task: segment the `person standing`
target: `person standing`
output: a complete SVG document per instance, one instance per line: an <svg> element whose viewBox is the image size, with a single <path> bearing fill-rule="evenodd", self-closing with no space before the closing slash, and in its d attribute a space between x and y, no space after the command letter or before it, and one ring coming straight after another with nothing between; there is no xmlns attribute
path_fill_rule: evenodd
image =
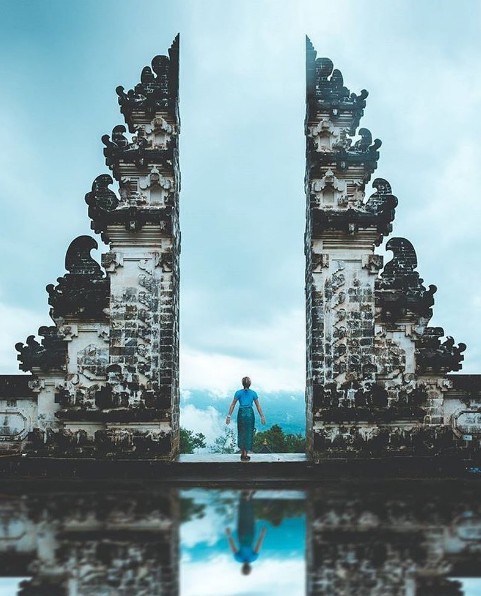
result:
<svg viewBox="0 0 481 596"><path fill-rule="evenodd" d="M250 461L248 451L252 451L255 418L252 405L255 404L261 420L261 424L265 424L265 418L256 392L250 389L251 381L250 377L243 377L242 380L243 389L236 391L234 398L230 406L228 414L226 418L226 425L230 424L232 414L238 401L239 407L237 418L238 438L238 446L241 451L241 461Z"/></svg>

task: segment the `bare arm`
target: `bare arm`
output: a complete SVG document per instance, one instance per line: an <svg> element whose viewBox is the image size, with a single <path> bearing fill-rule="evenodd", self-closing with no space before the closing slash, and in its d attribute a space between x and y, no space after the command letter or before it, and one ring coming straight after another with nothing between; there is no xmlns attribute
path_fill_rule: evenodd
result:
<svg viewBox="0 0 481 596"><path fill-rule="evenodd" d="M233 553L239 552L234 541L232 537L232 534L230 528L226 528L226 533L228 540L229 545Z"/></svg>
<svg viewBox="0 0 481 596"><path fill-rule="evenodd" d="M261 419L261 423L264 424L265 424L265 418L261 407L258 399L257 398L254 402Z"/></svg>
<svg viewBox="0 0 481 596"><path fill-rule="evenodd" d="M254 549L254 552L257 553L259 552L262 546L266 532L266 528L264 526L261 530L260 534Z"/></svg>
<svg viewBox="0 0 481 596"><path fill-rule="evenodd" d="M229 408L228 414L226 418L226 423L227 425L230 424L231 416L235 408L236 404L236 400L234 399L231 404Z"/></svg>

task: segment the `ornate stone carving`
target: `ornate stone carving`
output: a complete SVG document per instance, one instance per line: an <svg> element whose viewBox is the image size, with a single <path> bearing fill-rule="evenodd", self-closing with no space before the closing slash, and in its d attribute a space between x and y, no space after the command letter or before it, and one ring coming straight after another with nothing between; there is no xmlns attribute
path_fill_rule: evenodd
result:
<svg viewBox="0 0 481 596"><path fill-rule="evenodd" d="M393 259L386 264L379 278L376 282L376 305L380 312L381 319L392 325L409 315L422 319L427 323L432 316L432 307L437 286L431 285L426 289L416 269L417 265L417 259L415 251L411 243L403 238L391 238L386 245L386 249L393 251Z"/></svg>
<svg viewBox="0 0 481 596"><path fill-rule="evenodd" d="M128 231L135 232L140 230L147 224L159 225L166 235L173 234L175 210L172 204L167 205L131 204L127 202L120 202L116 195L107 187L114 182L110 175L101 175L96 178L92 186L92 191L86 194L85 199L89 207L89 215L92 220L91 228L96 232L100 233L104 242L110 242L107 231L108 225L122 225Z"/></svg>
<svg viewBox="0 0 481 596"><path fill-rule="evenodd" d="M97 242L89 236L81 236L73 240L66 253L65 266L69 273L62 277L58 278L58 285L49 284L46 289L50 296L48 301L52 308L50 313L53 319L66 318L72 318L84 320L103 320L106 316L104 311L109 307L109 280L105 276L97 262L90 256L90 251L98 248Z"/></svg>
<svg viewBox="0 0 481 596"><path fill-rule="evenodd" d="M359 96L350 92L348 88L344 86L343 77L339 69L334 69L332 61L328 58L317 58L317 53L308 37L306 37L306 51L307 93L306 97L308 121L318 111L327 111L333 120L340 117L342 113L348 112L352 114L349 128L350 134L354 134L362 116L368 94L367 90L362 90Z"/></svg>
<svg viewBox="0 0 481 596"><path fill-rule="evenodd" d="M107 166L112 169L116 178L120 178L119 167L120 164L133 164L142 168L150 164L165 165L172 160L177 147L177 136L171 136L165 147L153 146L152 140L147 139L144 129L138 129L137 134L130 142L124 135L126 128L122 125L116 125L112 132L112 138L108 135L103 135L101 139L105 146L104 151Z"/></svg>
<svg viewBox="0 0 481 596"><path fill-rule="evenodd" d="M122 253L110 251L102 255L102 265L105 270L109 272L113 272L119 267L123 267L123 255Z"/></svg>
<svg viewBox="0 0 481 596"><path fill-rule="evenodd" d="M66 365L66 357L67 355L66 344L62 336L60 336L56 327L41 326L37 333L44 338L41 343L37 342L34 335L27 336L26 344L18 343L14 346L19 353L17 357L20 363L19 368L25 372L30 371L35 368L43 371L58 370L64 370Z"/></svg>
<svg viewBox="0 0 481 596"><path fill-rule="evenodd" d="M89 205L88 214L91 219L94 220L100 215L115 210L119 204L119 200L114 192L107 187L113 183L113 180L111 176L107 174L102 174L95 179L92 185L92 190L85 195L85 202Z"/></svg>
<svg viewBox="0 0 481 596"><path fill-rule="evenodd" d="M346 181L337 179L331 169L328 169L322 179L316 179L312 181L311 189L315 199L315 204L317 207L328 208L337 208L345 206L347 203L346 192L347 186Z"/></svg>
<svg viewBox="0 0 481 596"><path fill-rule="evenodd" d="M154 117L156 112L167 111L174 115L177 115L178 105L179 47L179 35L177 35L168 52L169 56L154 56L150 67L146 66L142 71L140 83L126 93L123 86L117 87L119 105L131 132L136 132L133 117L133 113L141 111Z"/></svg>
<svg viewBox="0 0 481 596"><path fill-rule="evenodd" d="M90 344L77 353L77 359L78 371L89 379L105 378L106 374L106 367L108 366L109 360L108 348L104 347L100 347L94 344Z"/></svg>
<svg viewBox="0 0 481 596"><path fill-rule="evenodd" d="M416 343L416 361L418 374L440 373L444 374L451 371L459 371L462 367L461 363L465 357L461 354L466 350L466 344L460 343L456 346L453 338L449 336L441 343L441 339L444 335L444 330L440 327L426 327L424 333Z"/></svg>
<svg viewBox="0 0 481 596"><path fill-rule="evenodd" d="M389 234L392 230L391 222L393 221L397 204L397 198L391 194L390 184L384 179L378 178L373 182L373 186L376 190L365 204L357 208L351 208L340 210L315 209L312 213L312 235L319 237L326 230L338 230L350 234L354 234L360 229L371 227L376 228L379 235L376 241L377 246L381 243L382 237Z"/></svg>
<svg viewBox="0 0 481 596"><path fill-rule="evenodd" d="M377 274L382 269L383 265L383 259L382 255L374 254L368 254L363 258L362 263L362 267L368 270L369 274Z"/></svg>

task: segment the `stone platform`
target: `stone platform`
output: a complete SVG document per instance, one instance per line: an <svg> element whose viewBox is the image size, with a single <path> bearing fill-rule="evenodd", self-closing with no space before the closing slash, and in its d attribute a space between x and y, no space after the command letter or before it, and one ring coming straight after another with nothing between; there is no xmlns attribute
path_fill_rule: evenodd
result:
<svg viewBox="0 0 481 596"><path fill-rule="evenodd" d="M368 478L377 479L444 478L481 478L481 466L477 467L472 461L458 458L436 457L400 457L357 459L338 458L324 459L317 462L310 461L305 454L253 454L250 462L241 462L238 455L196 454L192 455L182 455L174 462L155 460L110 460L43 458L11 456L0 457L0 492L16 487L25 489L27 485L37 489L41 486L47 490L61 489L65 483L107 483L122 486L140 486L143 482L169 484L177 486L230 486L259 485L286 488L320 483L334 479L359 479Z"/></svg>

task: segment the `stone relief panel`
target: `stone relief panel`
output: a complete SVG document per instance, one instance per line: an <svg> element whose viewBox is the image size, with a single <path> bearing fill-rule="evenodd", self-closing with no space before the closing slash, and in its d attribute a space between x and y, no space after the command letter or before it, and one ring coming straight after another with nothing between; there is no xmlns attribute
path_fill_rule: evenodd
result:
<svg viewBox="0 0 481 596"><path fill-rule="evenodd" d="M90 380L100 379L104 379L106 374L106 368L109 362L109 358L108 347L100 347L94 344L89 344L87 347L77 353L77 364L78 372L82 374Z"/></svg>

